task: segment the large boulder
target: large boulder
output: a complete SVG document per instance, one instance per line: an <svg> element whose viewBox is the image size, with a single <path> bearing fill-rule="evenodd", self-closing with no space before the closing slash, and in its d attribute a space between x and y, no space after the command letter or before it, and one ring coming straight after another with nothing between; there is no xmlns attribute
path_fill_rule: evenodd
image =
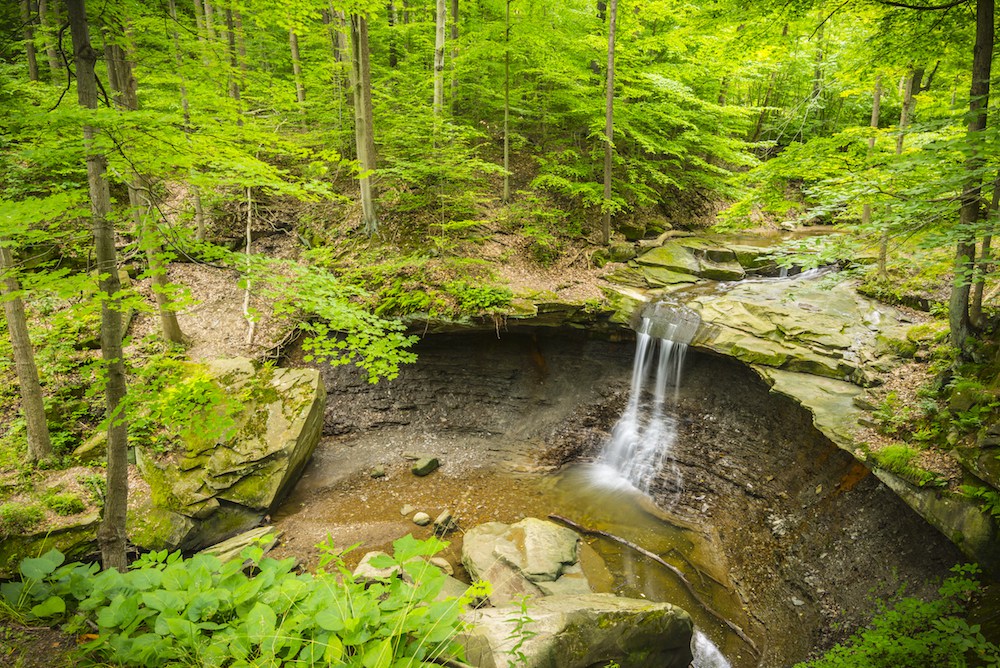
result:
<svg viewBox="0 0 1000 668"><path fill-rule="evenodd" d="M685 237L666 241L662 246L652 249L637 258L637 264L644 268L649 267L667 270L675 274L685 274L718 281L730 281L743 279L746 273L739 261L736 252L725 245L708 239L697 237ZM652 278L656 275L651 271L647 278Z"/></svg>
<svg viewBox="0 0 1000 668"><path fill-rule="evenodd" d="M466 533L463 540L462 562L471 578L489 581L492 586L490 600L495 606L517 600L524 596L589 593L591 589L579 560L579 536L573 531L550 522L534 518L527 518L515 524L509 525L494 522L476 526Z"/></svg>
<svg viewBox="0 0 1000 668"><path fill-rule="evenodd" d="M511 665L511 661L529 668L588 668L616 663L631 668L686 668L692 660L691 643L693 624L687 612L670 604L618 597L608 594L586 594L582 595L544 597L527 601L523 609L519 606L508 606L470 611L463 616L470 628L457 639L466 648L466 661L479 668L497 668Z"/></svg>
<svg viewBox="0 0 1000 668"><path fill-rule="evenodd" d="M149 489L149 497L137 499L130 511L130 537L138 546L150 549L201 548L251 528L276 507L297 480L313 452L321 434L325 391L319 372L309 369L255 368L247 358L207 362L209 377L238 405L232 425L222 434L209 439L195 433L171 453L159 454L139 449L136 462Z"/></svg>
<svg viewBox="0 0 1000 668"><path fill-rule="evenodd" d="M96 534L100 519L96 513L82 515L76 520L54 529L47 529L29 534L8 536L0 540L0 578L7 579L17 576L20 563L25 557L36 556L53 549L59 550L70 560L82 559L95 549Z"/></svg>

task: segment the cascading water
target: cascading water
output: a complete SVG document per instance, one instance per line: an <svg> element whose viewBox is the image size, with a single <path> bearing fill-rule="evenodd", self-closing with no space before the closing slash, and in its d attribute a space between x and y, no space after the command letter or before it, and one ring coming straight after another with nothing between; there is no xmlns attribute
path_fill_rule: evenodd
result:
<svg viewBox="0 0 1000 668"><path fill-rule="evenodd" d="M686 349L698 329L700 318L692 310L659 302L645 311L637 328L637 344L628 404L603 451L601 461L642 492L649 493L652 484L666 467L674 489L678 493L681 487L681 473L671 455L676 432L676 421L669 411L669 404L676 401ZM648 391L651 384L651 397Z"/></svg>

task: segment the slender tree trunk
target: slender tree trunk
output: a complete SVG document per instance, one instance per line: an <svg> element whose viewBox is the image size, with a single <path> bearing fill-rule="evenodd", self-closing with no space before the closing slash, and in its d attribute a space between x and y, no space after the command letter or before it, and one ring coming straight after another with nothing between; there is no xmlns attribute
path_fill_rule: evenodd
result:
<svg viewBox="0 0 1000 668"><path fill-rule="evenodd" d="M456 74L456 62L458 55L459 19L459 0L451 0L450 7L450 39L452 46L450 55L451 59L450 67L451 73L450 100L453 114L454 113L457 98L458 82Z"/></svg>
<svg viewBox="0 0 1000 668"><path fill-rule="evenodd" d="M299 49L298 38L293 28L289 32L289 38L293 69L293 74L296 91L296 97L300 110L304 112L305 98L305 90L303 82Z"/></svg>
<svg viewBox="0 0 1000 668"><path fill-rule="evenodd" d="M355 113L356 148L362 175L359 180L362 208L362 220L366 233L370 236L378 233L378 222L375 206L371 175L376 166L373 133L368 35L366 18L357 14L350 16L351 30L352 84Z"/></svg>
<svg viewBox="0 0 1000 668"><path fill-rule="evenodd" d="M874 132L868 141L869 154L874 151L876 140L875 134L879 126L882 89L882 78L879 74L876 79L873 95L872 111L871 115L870 126ZM870 202L866 202L863 206L862 219L862 225L868 225L871 223L872 213L872 206ZM884 268L885 262L880 252L879 266L880 270Z"/></svg>
<svg viewBox="0 0 1000 668"><path fill-rule="evenodd" d="M236 72L239 71L239 64L238 53L236 43L236 36L233 12L231 9L227 8L225 12L226 24L226 35L230 60L229 87L229 96L236 102L239 110L241 98L240 85ZM239 119L237 124L242 126L242 119Z"/></svg>
<svg viewBox="0 0 1000 668"><path fill-rule="evenodd" d="M211 4L206 0L204 0L203 6L204 10L204 15L205 27L209 42L214 45L217 38L215 27L214 10Z"/></svg>
<svg viewBox="0 0 1000 668"><path fill-rule="evenodd" d="M41 28L43 32L46 56L50 73L50 78L54 81L58 82L62 76L62 68L63 64L60 59L57 51L56 32L52 27L54 22L57 24L58 20L57 16L52 16L56 13L50 10L47 0L39 0L38 4L39 22Z"/></svg>
<svg viewBox="0 0 1000 668"><path fill-rule="evenodd" d="M194 13L196 24L196 28L200 40L204 38L203 33L206 29L205 20L205 9L202 3L202 0L193 0ZM176 7L174 7L172 15L176 23ZM171 4L173 4L173 0L171 0Z"/></svg>
<svg viewBox="0 0 1000 668"><path fill-rule="evenodd" d="M30 0L21 0L21 15L23 26L23 36L30 81L39 81L39 74L36 52L34 41L34 22L30 4Z"/></svg>
<svg viewBox="0 0 1000 668"><path fill-rule="evenodd" d="M504 77L504 110L503 149L504 170L502 202L506 203L510 202L510 139L509 135L510 115L510 33L511 29L510 22L510 5L513 0L506 0L505 27Z"/></svg>
<svg viewBox="0 0 1000 668"><path fill-rule="evenodd" d="M245 280L245 288L243 306L243 310L244 316L248 324L248 329L246 343L248 347L253 345L256 331L256 319L251 311L251 298L250 257L252 250L252 236L253 208L252 189L249 185L246 189L247 211L245 229L245 252L247 259L247 265L248 271Z"/></svg>
<svg viewBox="0 0 1000 668"><path fill-rule="evenodd" d="M34 349L31 343L23 303L20 296L20 286L15 274L14 260L5 239L0 239L0 273L3 277L0 287L14 359L27 431L28 459L33 462L49 459L53 454L39 378L34 359Z"/></svg>
<svg viewBox="0 0 1000 668"><path fill-rule="evenodd" d="M446 22L446 0L436 0L435 26L434 75L433 109L436 117L440 116L443 110L444 73Z"/></svg>
<svg viewBox="0 0 1000 668"><path fill-rule="evenodd" d="M976 4L976 37L973 54L972 79L970 90L970 117L967 134L972 153L967 162L968 177L963 187L959 226L960 241L956 245L954 277L949 305L950 340L952 345L961 351L964 347L970 328L969 304L970 286L974 267L976 242L975 227L980 218L981 181L978 173L983 161L984 131L987 125L987 115L990 87L991 66L994 46L994 0L978 0Z"/></svg>
<svg viewBox="0 0 1000 668"><path fill-rule="evenodd" d="M186 83L183 71L184 62L178 32L176 28L177 16L175 0L168 0L168 11L173 22L172 37L179 80L179 91L182 109L185 136L189 137L191 133L190 108ZM200 189L197 185L189 184L194 204L196 241L204 241L206 237L206 222L201 197ZM200 4L200 0L196 0L196 15ZM199 24L199 40L203 39Z"/></svg>
<svg viewBox="0 0 1000 668"><path fill-rule="evenodd" d="M972 294L969 312L971 326L981 329L986 325L983 310L984 290L987 277L993 269L993 261L991 249L992 234L985 234L982 240L976 275L972 288ZM988 215L994 217L1000 209L1000 173L994 180L991 204Z"/></svg>
<svg viewBox="0 0 1000 668"><path fill-rule="evenodd" d="M388 42L389 53L388 57L389 67L395 69L398 65L398 48L396 34L397 13L395 3L391 0L386 7L389 30Z"/></svg>
<svg viewBox="0 0 1000 668"><path fill-rule="evenodd" d="M618 0L610 0L609 9L608 57L607 62L606 91L606 108L604 174L604 210L602 226L602 241L604 245L610 245L613 157L614 147L613 143L614 133L613 116L614 104L614 73L615 35Z"/></svg>
<svg viewBox="0 0 1000 668"><path fill-rule="evenodd" d="M245 34L243 27L242 15L240 11L233 9L232 13L235 38L237 46L238 61L238 67L240 74L240 82L241 88L246 87L246 77L248 70L248 64Z"/></svg>
<svg viewBox="0 0 1000 668"><path fill-rule="evenodd" d="M176 344L183 343L183 335L169 297L169 283L166 265L163 261L159 230L151 215L152 204L149 200L149 190L145 178L134 170L127 185L131 213L136 232L141 240L141 246L147 259L154 298L157 304L162 333L165 339ZM138 110L137 82L133 72L132 61L120 41L125 35L124 27L112 18L109 30L114 32L111 39L105 39L105 48L109 78L113 88L113 97L118 108L126 112Z"/></svg>
<svg viewBox="0 0 1000 668"><path fill-rule="evenodd" d="M924 69L911 66L907 77L904 82L904 98L901 108L895 152L897 156L902 155L905 142L905 138L915 104L915 96L920 90ZM890 230L886 227L881 233L878 258L878 274L884 280L888 280L887 267L887 259Z"/></svg>
<svg viewBox="0 0 1000 668"><path fill-rule="evenodd" d="M126 391L122 344L122 317L118 295L121 286L117 269L114 230L110 217L110 193L105 175L107 163L103 153L94 147L95 128L86 124L83 128L100 291L102 295L101 349L107 375L105 392L108 429L107 488L103 518L98 535L104 567L124 571L127 566L126 520L128 491L127 425L121 410ZM75 57L79 105L88 109L96 109L98 102L95 72L97 53L90 44L88 24L83 0L65 0L69 18Z"/></svg>

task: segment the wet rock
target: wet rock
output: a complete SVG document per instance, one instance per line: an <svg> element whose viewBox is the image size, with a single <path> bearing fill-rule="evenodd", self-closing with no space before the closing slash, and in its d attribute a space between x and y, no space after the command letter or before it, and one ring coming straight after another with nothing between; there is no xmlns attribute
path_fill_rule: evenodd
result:
<svg viewBox="0 0 1000 668"><path fill-rule="evenodd" d="M386 477L386 468L382 465L378 465L372 468L370 473L370 477L374 479L380 479Z"/></svg>
<svg viewBox="0 0 1000 668"><path fill-rule="evenodd" d="M670 604L615 597L608 594L587 594L574 596L553 596L530 601L523 616L519 607L507 606L467 612L463 617L472 627L457 639L465 647L467 663L483 668L496 668L507 665L514 647L526 656L526 668L585 668L608 665L612 662L631 668L686 668L692 660L691 645L693 624L687 612ZM523 617L528 618L521 631L517 628Z"/></svg>
<svg viewBox="0 0 1000 668"><path fill-rule="evenodd" d="M423 512L418 512L413 516L412 520L416 525L421 526L426 526L431 523L431 518L427 513Z"/></svg>
<svg viewBox="0 0 1000 668"><path fill-rule="evenodd" d="M451 576L454 575L454 568L448 560L441 557L433 557L429 559L429 563L430 563L438 568L447 575Z"/></svg>
<svg viewBox="0 0 1000 668"><path fill-rule="evenodd" d="M450 510L444 510L434 521L434 528L435 534L442 536L456 529L457 525L453 518L452 514Z"/></svg>
<svg viewBox="0 0 1000 668"><path fill-rule="evenodd" d="M482 579L493 583L493 592L489 597L495 606L515 600L525 595L578 594L591 592L590 586L579 563L578 536L575 532L550 522L532 518L527 518L515 524L489 523L475 527L467 532L463 540L462 563L473 579Z"/></svg>
<svg viewBox="0 0 1000 668"><path fill-rule="evenodd" d="M365 554L360 561L353 573L355 580L367 582L383 581L395 577L401 573L401 568L397 565L381 568L372 565L372 560L381 557L389 557L386 553L379 551L373 551Z"/></svg>
<svg viewBox="0 0 1000 668"><path fill-rule="evenodd" d="M414 475L419 476L427 476L438 468L439 468L440 464L438 459L433 457L418 459L411 469Z"/></svg>

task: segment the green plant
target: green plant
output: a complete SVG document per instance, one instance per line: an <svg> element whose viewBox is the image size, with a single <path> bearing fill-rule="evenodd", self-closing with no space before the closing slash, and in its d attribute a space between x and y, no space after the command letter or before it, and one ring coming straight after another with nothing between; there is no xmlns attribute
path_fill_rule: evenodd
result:
<svg viewBox="0 0 1000 668"><path fill-rule="evenodd" d="M5 503L0 505L0 538L4 538L29 531L42 522L44 515L44 511L41 506L34 504Z"/></svg>
<svg viewBox="0 0 1000 668"><path fill-rule="evenodd" d="M996 519L1000 519L1000 492L988 486L966 485L960 486L960 492L968 498L980 501L980 506L981 510L988 513Z"/></svg>
<svg viewBox="0 0 1000 668"><path fill-rule="evenodd" d="M77 480L80 485L86 489L92 503L99 506L103 506L104 500L106 493L106 478L98 474L86 474L78 477Z"/></svg>
<svg viewBox="0 0 1000 668"><path fill-rule="evenodd" d="M65 516L74 515L82 512L87 508L85 504L78 495L71 493L59 493L55 490L51 490L42 496L43 504L58 515Z"/></svg>
<svg viewBox="0 0 1000 668"><path fill-rule="evenodd" d="M919 451L910 446L902 444L892 444L872 453L872 457L878 466L899 476L918 486L941 486L945 483L938 475L920 468L913 463L914 459L919 455Z"/></svg>
<svg viewBox="0 0 1000 668"><path fill-rule="evenodd" d="M497 287L485 284L479 285L472 285L464 281L452 281L445 286L449 293L456 298L460 312L468 314L475 314L496 312L508 306L514 294L508 289L503 287Z"/></svg>
<svg viewBox="0 0 1000 668"><path fill-rule="evenodd" d="M367 583L355 580L339 552L329 543L321 545L321 566L315 574L294 572L295 559L267 559L258 545L245 548L240 559L224 562L207 554L184 559L178 553L152 552L140 557L125 574L112 569L98 573L97 565L64 564L63 555L55 550L21 563L22 580L0 584L0 599L27 620L66 621L66 631L74 632L95 626L98 636L81 648L94 659L126 666L206 665L219 666L321 666L334 665L429 668L436 658L458 656L460 649L452 640L460 628L458 616L465 599L437 600L445 580L443 573L424 559L447 545L436 538L421 542L409 535L394 542L394 555L372 561L377 568L392 568L407 575ZM252 563L251 576L244 573L244 559Z"/></svg>
<svg viewBox="0 0 1000 668"><path fill-rule="evenodd" d="M515 641L508 651L508 668L515 668L527 665L528 658L522 649L524 644L538 633L527 628L534 620L528 615L528 603L531 597L526 594L519 599L519 607L516 614L508 620L514 623L514 627L506 639Z"/></svg>
<svg viewBox="0 0 1000 668"><path fill-rule="evenodd" d="M847 642L836 646L818 660L797 664L795 668L896 668L902 666L919 666L923 668L958 668L973 666L1000 667L1000 648L984 638L979 625L971 624L964 617L969 605L979 592L978 566L966 565L953 568L954 575L946 580L938 590L938 598L929 602L914 598L904 598L891 607L880 603L878 613L866 629L855 635Z"/></svg>

